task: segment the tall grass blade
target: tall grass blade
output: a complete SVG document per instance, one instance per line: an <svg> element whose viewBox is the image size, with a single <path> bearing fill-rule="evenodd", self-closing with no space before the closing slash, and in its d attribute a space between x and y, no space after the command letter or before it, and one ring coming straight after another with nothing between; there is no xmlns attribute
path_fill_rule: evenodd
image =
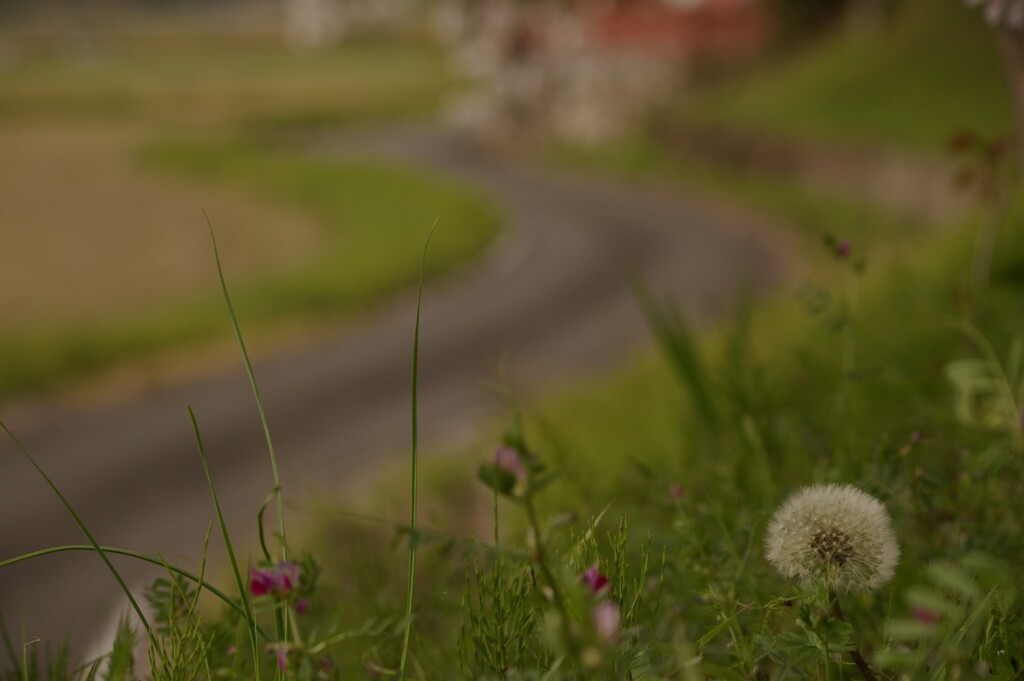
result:
<svg viewBox="0 0 1024 681"><path fill-rule="evenodd" d="M634 291L643 312L658 342L669 361L680 383L690 394L698 417L710 432L716 431L719 421L719 414L712 394L709 378L699 352L696 339L674 305L658 303L643 282L634 282Z"/></svg>
<svg viewBox="0 0 1024 681"><path fill-rule="evenodd" d="M217 518L231 566L233 574L245 614L252 650L255 675L259 679L259 668L260 652L257 638L256 625L246 588L236 557L228 528L224 519L210 471L199 427L192 408L188 406L187 410L192 424L200 458L209 487Z"/></svg>
<svg viewBox="0 0 1024 681"><path fill-rule="evenodd" d="M20 673L20 667L6 623L6 622L0 613L0 640L2 640L5 651L8 657L12 672L16 674Z"/></svg>
<svg viewBox="0 0 1024 681"><path fill-rule="evenodd" d="M261 396L248 353L233 306L226 283L212 224L209 217L204 210L204 215L208 225L212 242L218 275L223 295L230 317L235 335L241 351L245 367L257 406L267 446L271 464L276 495L280 537L282 545L282 556L283 560L288 560L288 549L286 535L281 487L278 464L274 447Z"/></svg>
<svg viewBox="0 0 1024 681"><path fill-rule="evenodd" d="M412 363L411 394L411 501L409 555L405 620L406 620L399 670L399 680L404 679L407 663L412 624L412 609L414 590L416 547L418 472L418 360L420 320L425 265L431 237L437 224L436 218L428 234L423 251L418 285Z"/></svg>
<svg viewBox="0 0 1024 681"><path fill-rule="evenodd" d="M261 550L267 562L272 562L271 554L266 541L265 528L265 513L268 505L273 501L276 491L268 496L261 505L257 513L257 522L258 538Z"/></svg>
<svg viewBox="0 0 1024 681"><path fill-rule="evenodd" d="M133 650L135 642L135 635L128 621L122 620L119 624L109 659L105 681L129 681L133 673L134 662L133 657Z"/></svg>
<svg viewBox="0 0 1024 681"><path fill-rule="evenodd" d="M146 631L151 644L163 658L164 653L146 617L131 591L118 571L114 566L106 553L69 502L52 480L4 422L0 420L0 426L23 455L31 464L55 494L72 517L76 524L86 537L95 551L99 556L121 588ZM5 563L0 563L2 568Z"/></svg>

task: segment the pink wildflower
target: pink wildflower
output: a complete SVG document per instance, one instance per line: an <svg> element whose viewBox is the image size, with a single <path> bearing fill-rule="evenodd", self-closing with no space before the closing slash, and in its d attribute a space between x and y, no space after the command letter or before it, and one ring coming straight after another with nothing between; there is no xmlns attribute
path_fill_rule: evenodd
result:
<svg viewBox="0 0 1024 681"><path fill-rule="evenodd" d="M281 670L284 671L288 669L288 659L291 649L288 644L279 644L281 643L269 646L270 651L274 653L277 659L278 665Z"/></svg>
<svg viewBox="0 0 1024 681"><path fill-rule="evenodd" d="M273 595L280 596L289 594L298 588L300 582L301 572L300 566L296 563L288 561L280 561L275 568L250 568L250 591L254 596Z"/></svg>
<svg viewBox="0 0 1024 681"><path fill-rule="evenodd" d="M916 606L911 608L911 613L917 621L923 624L929 625L935 622L938 618L937 614L931 610L920 606Z"/></svg>
<svg viewBox="0 0 1024 681"><path fill-rule="evenodd" d="M607 577L598 571L598 565L596 562L584 572L581 578L584 583L592 595L597 596L601 595L610 588L610 582Z"/></svg>
<svg viewBox="0 0 1024 681"><path fill-rule="evenodd" d="M301 574L301 567L296 563L288 561L283 561L277 564L275 571L278 589L282 592L287 593L298 588Z"/></svg>
<svg viewBox="0 0 1024 681"><path fill-rule="evenodd" d="M621 615L618 606L614 602L608 601L603 601L596 604L591 611L591 619L598 638L602 641L607 643L613 641L617 637L621 623Z"/></svg>
<svg viewBox="0 0 1024 681"><path fill-rule="evenodd" d="M684 494L684 489L682 485L677 483L674 483L669 486L669 494L670 498L674 501L679 501L683 498Z"/></svg>
<svg viewBox="0 0 1024 681"><path fill-rule="evenodd" d="M844 239L839 241L836 245L836 253L839 257L844 258L849 256L853 249L852 244L847 240Z"/></svg>
<svg viewBox="0 0 1024 681"><path fill-rule="evenodd" d="M250 592L255 596L261 596L266 595L272 592L274 587L274 581L273 572L268 569L250 568Z"/></svg>
<svg viewBox="0 0 1024 681"><path fill-rule="evenodd" d="M495 464L497 468L513 475L518 483L526 480L527 473L518 452L513 448L508 446L502 445L495 451Z"/></svg>

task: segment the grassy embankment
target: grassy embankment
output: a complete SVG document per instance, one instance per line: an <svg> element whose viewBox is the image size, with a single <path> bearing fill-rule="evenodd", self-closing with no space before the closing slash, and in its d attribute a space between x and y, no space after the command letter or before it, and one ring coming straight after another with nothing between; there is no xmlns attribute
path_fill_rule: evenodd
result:
<svg viewBox="0 0 1024 681"><path fill-rule="evenodd" d="M499 217L486 199L463 187L408 169L356 159L312 159L265 140L274 130L429 114L450 84L440 52L419 38L360 38L328 50L304 53L288 51L274 35L218 36L170 32L140 37L119 33L93 44L13 42L0 74L0 141L18 160L18 177L4 184L13 194L0 200L3 232L31 229L47 238L30 239L11 253L4 333L0 337L0 395L43 388L132 359L186 346L196 354L196 343L227 337L210 258L196 264L209 253L202 210L209 212L228 254L228 275L238 283L239 314L261 332L279 333L292 321L329 319L354 312L415 282L420 244L435 217L441 226L429 274L443 271L479 252L497 232ZM138 280L157 271L161 289L149 295ZM24 143L26 139L67 141L66 145Z"/></svg>
<svg viewBox="0 0 1024 681"><path fill-rule="evenodd" d="M680 101L677 112L692 123L707 122L747 132L789 136L794 138L901 148L926 153L942 153L952 132L963 129L988 137L1006 134L1012 127L1010 102L1006 96L999 55L987 27L973 10L954 0L900 2L891 21L873 30L851 30L821 39L780 60L766 63L743 80L726 83L712 92Z"/></svg>
<svg viewBox="0 0 1024 681"><path fill-rule="evenodd" d="M694 347L676 337L677 356L644 356L610 376L528 409L528 431L538 452L562 477L541 496L553 518L566 511L588 517L608 508L598 534L604 568L612 562L605 536L627 514L635 535L628 546L635 577L643 536L652 531L656 558L664 551L664 581L638 589L654 600L615 657L613 678L642 678L648 664L672 678L856 678L857 672L842 651L855 644L888 673L951 673L1012 678L1024 660L1010 649L1024 632L1024 619L1006 566L1020 565L1024 550L1015 518L1021 517L1021 434L1014 417L1024 401L1019 343L1024 342L1024 221L1016 211L1004 227L987 289L976 292L970 283L977 234L991 218L983 208L936 225L911 224L873 205L833 197L783 179L677 160L641 136L598 150L556 150L557 161L742 203L791 226L803 238L807 277L703 335ZM860 142L937 154L950 134L966 127L987 136L1009 132L1009 108L994 50L976 16L951 2L933 14L932 3L916 2L883 31L836 36L762 73L693 102L687 118L759 132L809 135L815 142ZM849 597L849 628L810 606L817 602L775 573L762 556L767 517L790 492L814 481L853 484L881 498L892 514L904 556L893 583L876 593ZM451 673L457 650L471 650L461 669L469 678L489 668L472 653L482 608L472 602L488 579L509 590L516 580L507 566L494 573L486 552L441 533L421 564L415 654L430 674ZM349 622L401 611L402 575L379 532L360 527L358 520L339 523L319 546L331 572L345 576L323 593L328 619L340 618L329 603L346 602ZM467 453L436 466L421 498L432 507L431 524L490 543L491 500L465 463ZM521 638L505 629L506 652L524 668L554 663L550 632L529 617ZM549 536L570 573L597 556L580 537L585 524L574 532L554 526ZM344 643L337 657L350 660L362 653L384 664L396 653L394 640ZM523 528L521 503L501 503L502 527ZM478 552L484 581L465 577L460 551ZM503 535L513 565L523 544L518 531ZM845 258L823 242L828 237L850 240L853 253ZM1013 386L1012 405L994 393L1002 371ZM483 597L512 619L514 597ZM405 487L397 484L377 509L400 504ZM975 552L994 558L1003 568L987 569ZM347 549L377 545L377 551Z"/></svg>
<svg viewBox="0 0 1024 681"><path fill-rule="evenodd" d="M1013 568L1024 560L1020 529L1024 445L1021 432L1024 259L1024 228L1016 213L1004 231L987 286L970 284L975 235L986 215L953 216L944 230L904 224L875 207L846 202L783 181L678 163L646 143L635 143L575 157L576 162L741 201L793 225L806 242L807 282L796 282L775 300L755 305L695 339L669 323L662 338L670 353L644 356L611 375L529 409L525 428L530 447L561 476L531 498L535 475L500 499L482 490L464 456L431 466L421 480L425 519L442 532L421 534L410 678L616 679L709 679L860 678L848 652L855 647L889 678L1016 678L1023 664L1024 623ZM404 484L374 489L373 512L385 516L384 531L353 518L332 525L314 545L324 566L321 588L309 596L311 611L295 620L307 637L287 652L289 678L313 678L319 653L330 653L338 677L388 674L398 666L406 563L389 545L390 524L403 525ZM791 491L811 482L851 483L881 499L891 515L903 555L892 582L874 591L840 594L846 621L835 616L828 590L801 587L776 573L763 557L764 529L773 510ZM214 625L218 642L203 655L213 670L243 678L246 662L226 652L230 639L245 644L238 622L225 618ZM899 69L858 78L856 64L848 64L822 82L850 79L865 99L900 88ZM617 636L604 637L588 616L599 600L615 603L623 617ZM818 69L853 40L874 41L879 51L899 51L876 35L824 44L804 68ZM612 582L608 595L593 597L580 585L580 573L596 561ZM936 89L919 102L923 116L960 95ZM521 530L536 507L548 521L525 542ZM908 51L913 73L925 70L932 54ZM821 245L827 236L850 240L850 254ZM616 528L625 515L632 531L617 549ZM500 527L500 548L492 545L492 501ZM472 541L463 534L471 522L484 527ZM648 535L653 559L643 567Z"/></svg>

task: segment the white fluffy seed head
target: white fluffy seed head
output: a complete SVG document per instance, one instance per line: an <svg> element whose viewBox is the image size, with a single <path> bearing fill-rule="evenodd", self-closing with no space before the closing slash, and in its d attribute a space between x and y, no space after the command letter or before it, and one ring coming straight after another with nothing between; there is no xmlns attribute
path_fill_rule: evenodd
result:
<svg viewBox="0 0 1024 681"><path fill-rule="evenodd" d="M893 576L900 552L888 513L880 501L853 486L829 484L809 486L791 495L776 512L769 523L766 539L766 557L784 576L796 578L808 586L819 584L836 591L873 591L888 582Z"/></svg>

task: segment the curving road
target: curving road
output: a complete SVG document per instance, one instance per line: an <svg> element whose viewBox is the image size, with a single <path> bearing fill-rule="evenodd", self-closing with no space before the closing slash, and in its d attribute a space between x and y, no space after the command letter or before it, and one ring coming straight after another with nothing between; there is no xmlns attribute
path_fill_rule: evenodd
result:
<svg viewBox="0 0 1024 681"><path fill-rule="evenodd" d="M410 127L321 136L311 153L368 155L421 165L472 184L491 194L506 211L510 230L481 260L426 288L424 295L420 364L420 420L425 445L466 437L485 414L499 408L477 382L494 377L501 358L508 357L517 389L533 392L604 367L649 337L626 280L641 273L656 291L674 294L690 319L702 321L727 308L742 286L767 287L782 279L788 263L774 233L653 190L544 171L493 153L457 133L436 127ZM153 553L194 568L212 511L185 407L191 404L201 425L214 479L236 541L252 546L254 513L271 487L262 433L241 362L223 371L158 389L130 401L85 407L56 403L29 418L17 412L6 416L11 427L48 470L102 543ZM385 304L355 328L342 329L300 350L258 359L255 367L278 451L286 496L337 495L353 491L372 469L403 454L409 439L408 409L414 298L407 294ZM0 570L0 612L13 632L50 639L69 629L78 648L103 635L101 624L121 601L112 580L94 556L65 554ZM82 537L52 494L8 441L0 442L0 559L56 544L82 543ZM134 585L154 574L136 565L121 563ZM437 239L444 239L442 215Z"/></svg>

